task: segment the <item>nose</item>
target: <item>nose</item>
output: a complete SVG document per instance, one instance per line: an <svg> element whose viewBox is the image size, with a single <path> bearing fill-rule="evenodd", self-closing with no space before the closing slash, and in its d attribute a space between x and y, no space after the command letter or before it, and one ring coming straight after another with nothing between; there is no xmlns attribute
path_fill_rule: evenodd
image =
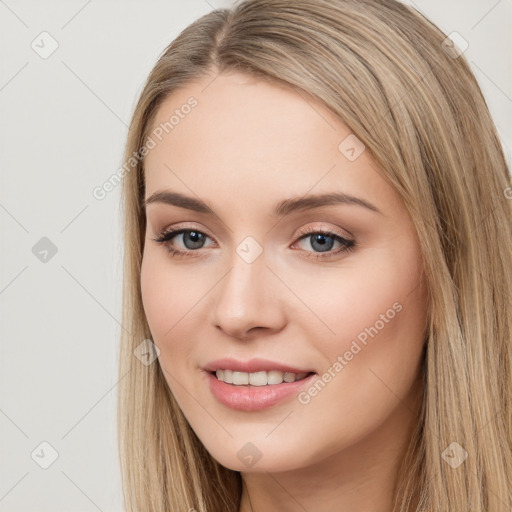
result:
<svg viewBox="0 0 512 512"><path fill-rule="evenodd" d="M250 339L250 337L268 335L280 331L285 325L285 310L282 300L282 293L280 281L266 265L266 261L263 253L254 261L249 263L235 254L232 260L233 266L216 287L215 306L213 312L213 321L216 328L221 330L229 336L241 340Z"/></svg>

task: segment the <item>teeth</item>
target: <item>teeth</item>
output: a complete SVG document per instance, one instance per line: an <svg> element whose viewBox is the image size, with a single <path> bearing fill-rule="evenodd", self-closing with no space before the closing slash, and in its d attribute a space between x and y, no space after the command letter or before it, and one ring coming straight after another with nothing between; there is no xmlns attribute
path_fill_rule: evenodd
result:
<svg viewBox="0 0 512 512"><path fill-rule="evenodd" d="M281 384L282 382L291 383L304 378L309 374L305 372L297 374L289 372L273 371L262 371L251 373L228 370L216 370L216 377L223 382L236 385L243 385L260 386Z"/></svg>
<svg viewBox="0 0 512 512"><path fill-rule="evenodd" d="M244 372L233 371L233 375L232 376L233 380L233 384L238 385L248 385L249 383L249 374Z"/></svg>
<svg viewBox="0 0 512 512"><path fill-rule="evenodd" d="M262 386L267 385L267 372L265 371L259 371L261 372L252 373L248 374L248 378L249 382L252 386Z"/></svg>
<svg viewBox="0 0 512 512"><path fill-rule="evenodd" d="M283 382L283 373L279 371L271 371L267 372L267 382L272 385L279 384Z"/></svg>

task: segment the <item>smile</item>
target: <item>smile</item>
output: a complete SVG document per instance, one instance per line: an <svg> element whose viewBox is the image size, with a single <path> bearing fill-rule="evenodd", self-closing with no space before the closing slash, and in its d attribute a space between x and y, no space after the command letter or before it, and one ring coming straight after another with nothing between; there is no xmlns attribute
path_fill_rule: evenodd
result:
<svg viewBox="0 0 512 512"><path fill-rule="evenodd" d="M296 396L308 386L318 375L312 372L295 374L290 372L271 371L243 372L227 370L218 370L206 372L209 388L214 398L222 404L232 409L249 412L260 411L277 405ZM224 382L225 378L236 382Z"/></svg>

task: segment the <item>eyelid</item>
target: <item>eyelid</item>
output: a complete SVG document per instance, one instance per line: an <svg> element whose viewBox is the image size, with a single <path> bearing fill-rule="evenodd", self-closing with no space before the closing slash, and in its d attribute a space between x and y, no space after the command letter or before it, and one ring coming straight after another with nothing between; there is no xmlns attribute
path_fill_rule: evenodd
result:
<svg viewBox="0 0 512 512"><path fill-rule="evenodd" d="M301 228L298 232L293 238L302 237L305 235L314 233L319 232L323 232L338 236L348 241L352 241L355 237L347 230L343 230L343 231L339 228L326 227L321 225L314 224L306 227L307 228Z"/></svg>
<svg viewBox="0 0 512 512"><path fill-rule="evenodd" d="M160 230L156 230L155 236L159 237L167 234L167 233L184 230L197 231L203 233L211 239L215 241L215 238L209 234L207 229L203 228L202 226L198 227L197 225L193 225L190 223L179 224L166 227Z"/></svg>

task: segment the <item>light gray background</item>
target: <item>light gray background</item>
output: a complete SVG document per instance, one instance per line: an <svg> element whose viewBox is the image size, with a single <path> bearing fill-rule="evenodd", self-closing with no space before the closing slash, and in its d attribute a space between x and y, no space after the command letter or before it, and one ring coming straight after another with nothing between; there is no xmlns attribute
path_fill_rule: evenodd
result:
<svg viewBox="0 0 512 512"><path fill-rule="evenodd" d="M100 202L91 193L120 167L127 124L144 81L159 54L186 25L214 8L231 4L228 0L105 1L44 1L0 0L0 145L0 304L1 326L0 389L0 511L122 511L122 505L116 441L117 362L120 336L122 247L119 211L120 186ZM414 5L448 34L457 30L470 44L465 54L477 76L497 125L509 159L512 136L512 76L511 47L512 0L415 0ZM49 32L59 45L53 54L44 60L30 46L43 30ZM57 254L42 263L31 250L45 236L57 247ZM59 454L49 469L43 469L35 462L51 461L51 450L40 443L49 442Z"/></svg>

